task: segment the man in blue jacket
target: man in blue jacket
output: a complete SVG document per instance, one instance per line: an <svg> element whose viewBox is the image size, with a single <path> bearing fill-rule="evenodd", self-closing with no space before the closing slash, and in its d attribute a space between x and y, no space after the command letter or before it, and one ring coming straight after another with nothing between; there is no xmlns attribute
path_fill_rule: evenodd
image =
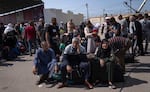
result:
<svg viewBox="0 0 150 92"><path fill-rule="evenodd" d="M37 85L39 85L49 78L51 78L52 74L57 70L57 64L54 51L50 48L48 48L48 44L44 41L42 42L41 43L41 47L43 48L39 48L36 52L34 60L33 73L34 74L40 75L40 79L39 80L36 84Z"/></svg>

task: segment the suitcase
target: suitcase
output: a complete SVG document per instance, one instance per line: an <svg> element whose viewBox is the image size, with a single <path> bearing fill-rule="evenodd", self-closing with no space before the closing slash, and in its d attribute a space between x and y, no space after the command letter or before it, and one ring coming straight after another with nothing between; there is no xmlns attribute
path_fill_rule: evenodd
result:
<svg viewBox="0 0 150 92"><path fill-rule="evenodd" d="M90 81L93 82L97 81L98 80L102 82L108 81L107 80L107 72L103 72L105 71L105 69L100 67L100 65L99 61L92 59L91 58L90 64L91 68L91 72Z"/></svg>
<svg viewBox="0 0 150 92"><path fill-rule="evenodd" d="M113 78L114 82L124 82L124 78L123 71L119 65L115 64L114 71L114 80Z"/></svg>
<svg viewBox="0 0 150 92"><path fill-rule="evenodd" d="M91 67L91 77L90 78L91 82L94 82L98 80L101 82L106 83L108 82L108 75L106 69L106 67L102 68L101 69L100 65L98 61L92 61L91 63L90 61ZM123 72L120 66L116 64L114 66L114 80L113 78L114 82L124 82L124 79Z"/></svg>

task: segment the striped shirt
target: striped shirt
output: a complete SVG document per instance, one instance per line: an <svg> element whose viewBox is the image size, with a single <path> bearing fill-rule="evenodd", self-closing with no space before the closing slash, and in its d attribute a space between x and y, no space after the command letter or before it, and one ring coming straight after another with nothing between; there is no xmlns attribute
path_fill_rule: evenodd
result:
<svg viewBox="0 0 150 92"><path fill-rule="evenodd" d="M109 39L108 38L109 44L109 46L115 51L118 49L125 48L128 44L129 46L128 42L129 40L127 38L118 36L117 37L113 37Z"/></svg>

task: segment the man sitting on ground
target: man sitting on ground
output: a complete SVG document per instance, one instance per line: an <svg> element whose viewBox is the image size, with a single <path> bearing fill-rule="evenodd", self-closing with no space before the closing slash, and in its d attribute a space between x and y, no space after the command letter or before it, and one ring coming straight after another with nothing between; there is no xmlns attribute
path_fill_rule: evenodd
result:
<svg viewBox="0 0 150 92"><path fill-rule="evenodd" d="M74 66L78 65L79 67L80 68L84 70L84 74L83 75L85 84L86 84L89 89L91 89L94 87L88 82L89 74L89 63L88 65L87 60L85 56L86 56L86 51L84 47L80 45L80 43L79 39L75 37L75 38L72 39L72 44L70 44L66 47L64 51L63 60L61 66L60 70L61 68L62 77L62 81L59 85L58 88L61 88L67 86L66 81L67 81L66 77L67 73L71 73L73 70L73 66ZM69 56L67 55L81 55L80 58L76 58L75 60L69 60ZM74 61L76 62L73 62Z"/></svg>
<svg viewBox="0 0 150 92"><path fill-rule="evenodd" d="M57 64L55 55L54 51L50 48L48 48L48 44L44 41L42 42L41 43L41 47L43 48L39 48L36 53L35 55L34 62L33 70L33 74L37 74L40 75L40 79L39 80L36 84L37 85L39 85L47 80L49 79L47 78L51 78L53 73L56 72L57 72Z"/></svg>

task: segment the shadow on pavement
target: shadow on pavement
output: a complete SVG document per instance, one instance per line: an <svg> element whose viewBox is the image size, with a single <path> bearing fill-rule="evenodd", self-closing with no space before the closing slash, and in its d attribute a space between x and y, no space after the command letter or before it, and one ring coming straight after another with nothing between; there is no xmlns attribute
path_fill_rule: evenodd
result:
<svg viewBox="0 0 150 92"><path fill-rule="evenodd" d="M127 68L127 72L140 73L150 73L150 63L138 63L140 64L130 65L131 66ZM131 67L135 67L135 69L130 69L130 67L133 68Z"/></svg>
<svg viewBox="0 0 150 92"><path fill-rule="evenodd" d="M9 66L12 66L13 64L9 62L23 62L28 61L26 59L19 57L18 57L14 59L7 59L9 60L4 59L0 61L0 66L7 66L5 67Z"/></svg>
<svg viewBox="0 0 150 92"><path fill-rule="evenodd" d="M12 63L2 62L1 61L0 66L6 66L6 67L14 65Z"/></svg>
<svg viewBox="0 0 150 92"><path fill-rule="evenodd" d="M147 84L148 82L143 80L137 79L129 76L125 76L125 82L116 84L117 88L121 88L122 91L123 88L130 87L142 84ZM121 92L120 90L119 92Z"/></svg>
<svg viewBox="0 0 150 92"><path fill-rule="evenodd" d="M76 85L78 84L74 85L76 84L68 84L67 87L64 88L85 88L84 84ZM59 83L55 83L51 84L52 85L45 87L47 88L51 88L55 86L58 86Z"/></svg>
<svg viewBox="0 0 150 92"><path fill-rule="evenodd" d="M23 62L27 61L27 60L21 57L19 57L12 59L8 59L3 62Z"/></svg>
<svg viewBox="0 0 150 92"><path fill-rule="evenodd" d="M18 57L17 58L12 61L15 61L24 62L28 60Z"/></svg>

